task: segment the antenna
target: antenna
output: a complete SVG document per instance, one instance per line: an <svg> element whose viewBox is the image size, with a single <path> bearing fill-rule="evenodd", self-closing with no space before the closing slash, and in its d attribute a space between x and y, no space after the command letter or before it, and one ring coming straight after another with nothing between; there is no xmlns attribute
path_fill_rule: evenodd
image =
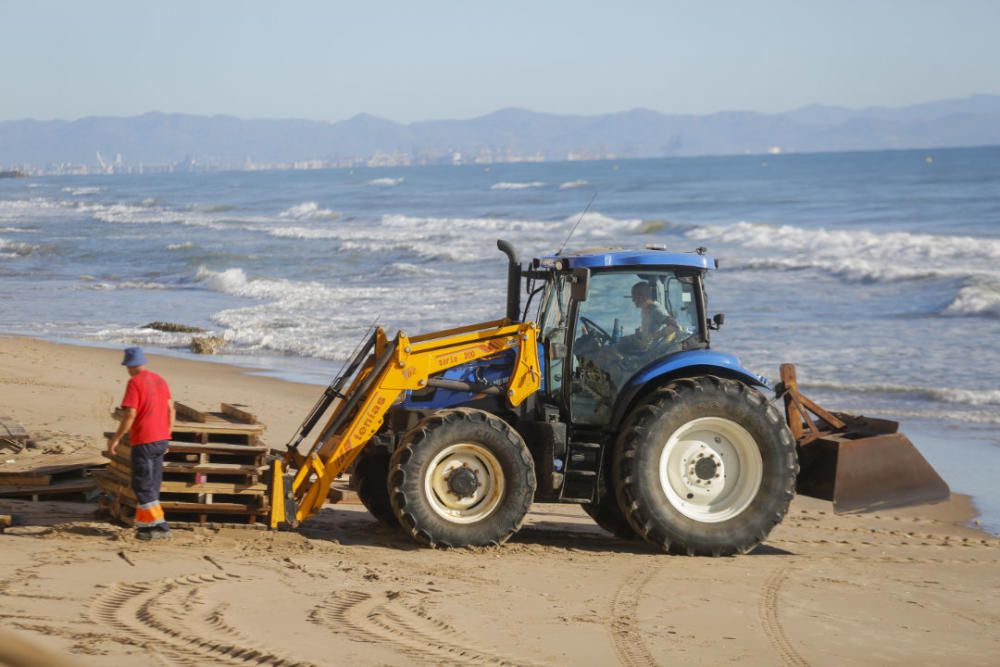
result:
<svg viewBox="0 0 1000 667"><path fill-rule="evenodd" d="M595 190L586 207L579 217L577 221L572 228L564 241L555 254L559 256L575 232L580 223L590 208L597 195L597 191Z"/></svg>

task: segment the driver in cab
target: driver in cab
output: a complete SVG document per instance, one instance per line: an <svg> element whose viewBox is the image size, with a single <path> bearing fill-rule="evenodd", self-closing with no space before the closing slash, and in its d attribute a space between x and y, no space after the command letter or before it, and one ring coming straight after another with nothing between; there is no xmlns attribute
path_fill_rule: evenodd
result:
<svg viewBox="0 0 1000 667"><path fill-rule="evenodd" d="M666 343L672 342L677 336L678 328L674 320L666 310L664 306L653 298L653 287L647 282L641 281L632 285L630 297L635 307L641 310L641 325L636 331L634 337L626 337L622 342L632 339L631 343L640 350L645 350L654 342L662 341Z"/></svg>

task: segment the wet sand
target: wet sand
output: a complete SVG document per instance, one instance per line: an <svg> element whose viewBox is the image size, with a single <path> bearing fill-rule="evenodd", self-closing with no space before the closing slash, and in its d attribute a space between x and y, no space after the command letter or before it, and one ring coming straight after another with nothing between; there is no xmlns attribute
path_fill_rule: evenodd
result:
<svg viewBox="0 0 1000 667"><path fill-rule="evenodd" d="M965 525L975 514L967 498L955 495L949 503L871 515L834 516L828 503L799 497L783 524L751 555L718 559L674 557L651 552L642 544L618 540L601 530L575 505L536 505L525 528L502 548L428 551L378 523L359 506L331 504L297 531L178 529L170 543L137 543L130 531L93 518L90 504L0 501L0 514L13 514L19 525L0 535L0 617L4 629L85 665L327 664L385 665L438 664L627 665L740 663L754 665L926 664L993 665L1000 653L1000 541ZM117 351L60 345L19 338L0 338L0 412L40 435L40 449L15 459L15 466L97 457L127 379ZM247 375L236 367L153 356L151 368L167 377L178 399L201 408L223 401L249 404L268 426L267 444L283 445L318 396L320 388Z"/></svg>

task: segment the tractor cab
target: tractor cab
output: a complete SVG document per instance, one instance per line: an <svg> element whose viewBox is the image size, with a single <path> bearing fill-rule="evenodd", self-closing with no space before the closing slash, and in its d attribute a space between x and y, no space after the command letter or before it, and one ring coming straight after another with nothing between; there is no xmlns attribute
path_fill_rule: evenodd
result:
<svg viewBox="0 0 1000 667"><path fill-rule="evenodd" d="M537 318L545 363L544 398L561 408L570 424L604 426L611 421L620 395L631 379L646 368L680 352L708 349L709 338L702 279L705 271L715 266L714 260L701 253L675 253L649 247L639 252L616 249L594 249L535 259L526 274L529 292L542 291ZM544 281L541 288L533 287L533 281Z"/></svg>

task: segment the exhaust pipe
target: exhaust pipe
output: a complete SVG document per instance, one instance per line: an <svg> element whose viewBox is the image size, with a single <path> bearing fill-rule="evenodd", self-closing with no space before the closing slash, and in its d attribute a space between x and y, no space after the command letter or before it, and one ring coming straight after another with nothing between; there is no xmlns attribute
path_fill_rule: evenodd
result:
<svg viewBox="0 0 1000 667"><path fill-rule="evenodd" d="M506 317L511 322L519 322L521 317L520 308L520 297L521 267L519 258L516 251L511 243L502 239L497 241L497 246L508 258L507 297L507 310Z"/></svg>

